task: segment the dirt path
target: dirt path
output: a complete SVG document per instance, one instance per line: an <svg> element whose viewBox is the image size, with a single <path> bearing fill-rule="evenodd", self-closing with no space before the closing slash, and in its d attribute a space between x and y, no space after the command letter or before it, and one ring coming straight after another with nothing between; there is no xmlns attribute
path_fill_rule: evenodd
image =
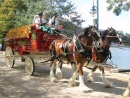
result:
<svg viewBox="0 0 130 98"><path fill-rule="evenodd" d="M13 69L7 67L4 61L4 59L3 54L0 54L0 98L122 98L121 96L125 89L127 85L128 77L130 77L126 74L122 74L112 73L106 72L106 77L107 77L109 81L113 83L111 88L105 88L102 84L102 80L99 71L96 71L96 73L94 73L94 77L95 81L93 83L85 82L85 83L88 87L93 89L93 91L88 93L84 93L79 90L78 87L78 82L77 80L77 85L76 87L72 87L68 85L68 79L70 78L71 74L71 70L69 66L63 66L62 73L63 71L63 80L58 82L59 83L52 83L50 82L49 73L49 66L43 66L48 64L37 65L36 68L36 70L34 74L34 76L28 76L24 68L24 63L19 62L17 61ZM85 69L84 75L87 76L89 70ZM86 81L86 76L85 79Z"/></svg>

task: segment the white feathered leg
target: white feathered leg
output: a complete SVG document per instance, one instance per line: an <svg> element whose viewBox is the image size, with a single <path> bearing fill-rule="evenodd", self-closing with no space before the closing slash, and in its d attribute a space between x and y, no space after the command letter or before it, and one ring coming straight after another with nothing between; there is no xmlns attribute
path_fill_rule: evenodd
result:
<svg viewBox="0 0 130 98"><path fill-rule="evenodd" d="M72 72L72 76L73 74L77 69L77 68L76 64L72 63L71 66ZM77 76L78 76L78 75L77 74Z"/></svg>
<svg viewBox="0 0 130 98"><path fill-rule="evenodd" d="M88 82L93 82L94 81L93 74L96 70L97 68L96 64L92 69L92 71L88 74L87 79Z"/></svg>
<svg viewBox="0 0 130 98"><path fill-rule="evenodd" d="M55 64L52 64L51 68L50 66L50 76L51 82L55 83L56 81L57 83L57 79L55 75Z"/></svg>
<svg viewBox="0 0 130 98"><path fill-rule="evenodd" d="M80 82L79 86L80 90L84 92L88 92L92 90L92 89L89 88L85 85L83 75L79 75L79 84Z"/></svg>
<svg viewBox="0 0 130 98"><path fill-rule="evenodd" d="M62 78L62 74L59 63L56 67L56 74L57 78L61 80Z"/></svg>
<svg viewBox="0 0 130 98"><path fill-rule="evenodd" d="M107 80L104 73L102 73L102 77L103 85L108 88L111 87L111 83Z"/></svg>
<svg viewBox="0 0 130 98"><path fill-rule="evenodd" d="M69 81L69 83L71 86L75 86L76 84L76 82L75 81L78 74L78 69L75 69L75 70L72 75L72 76Z"/></svg>
<svg viewBox="0 0 130 98"><path fill-rule="evenodd" d="M93 72L90 72L87 77L87 81L89 82L93 82L94 80L93 76Z"/></svg>
<svg viewBox="0 0 130 98"><path fill-rule="evenodd" d="M73 74L76 69L75 66L74 62L72 65L71 63L72 74Z"/></svg>

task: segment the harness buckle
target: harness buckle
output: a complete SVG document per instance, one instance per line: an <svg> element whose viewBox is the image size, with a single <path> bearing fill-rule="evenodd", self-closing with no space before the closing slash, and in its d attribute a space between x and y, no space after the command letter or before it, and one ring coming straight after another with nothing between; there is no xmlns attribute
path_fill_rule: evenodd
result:
<svg viewBox="0 0 130 98"><path fill-rule="evenodd" d="M80 50L78 51L82 53L86 51L84 49L80 49Z"/></svg>

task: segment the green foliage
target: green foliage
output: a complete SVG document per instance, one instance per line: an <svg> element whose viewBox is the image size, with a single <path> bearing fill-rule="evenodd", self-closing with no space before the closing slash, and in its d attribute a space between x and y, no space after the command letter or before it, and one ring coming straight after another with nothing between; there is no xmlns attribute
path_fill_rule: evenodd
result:
<svg viewBox="0 0 130 98"><path fill-rule="evenodd" d="M47 10L47 5L48 7L46 0L22 0L27 7L27 9L22 11L22 13L20 13L20 17L17 17L17 19L21 20L16 23L18 23L17 26L27 25L28 24L32 24L33 19L34 15L39 14L41 12L45 12L43 11Z"/></svg>
<svg viewBox="0 0 130 98"><path fill-rule="evenodd" d="M65 17L68 19L70 19L70 21L63 21L63 20L62 18L61 23L65 29L74 30L75 26L76 25L71 24L73 23L77 24L79 28L81 26L82 22L84 22L83 18L82 20L81 17L75 10L77 8L74 7L74 3L73 5L69 0L49 0L48 4L49 2L49 6L50 5L48 10L52 13L49 14L51 14L55 12L57 12L59 17L60 18L64 16ZM53 12L52 8L53 9L56 11ZM72 23L70 23L71 20Z"/></svg>
<svg viewBox="0 0 130 98"><path fill-rule="evenodd" d="M0 9L0 27L1 25L0 32L0 39L1 37L0 44L2 40L2 39L6 34L9 29L15 27L15 25L17 22L17 18L16 17L17 13L21 11L21 9L24 9L25 7L26 6L22 4L24 3L20 0L5 0L3 1L4 2L0 1L1 4Z"/></svg>
<svg viewBox="0 0 130 98"><path fill-rule="evenodd" d="M106 0L106 1L109 5L108 4L107 9L108 11L112 10L114 14L118 16L119 15L120 15L122 11L129 11L130 9L130 1L124 0Z"/></svg>

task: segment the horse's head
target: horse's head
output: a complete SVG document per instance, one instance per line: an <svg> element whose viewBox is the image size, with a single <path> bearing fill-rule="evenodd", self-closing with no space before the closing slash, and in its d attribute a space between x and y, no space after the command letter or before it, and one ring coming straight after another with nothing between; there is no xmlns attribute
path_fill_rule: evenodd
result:
<svg viewBox="0 0 130 98"><path fill-rule="evenodd" d="M89 26L88 29L89 27L88 32L88 37L91 37L97 47L101 47L102 45L102 40L100 35L100 31L94 26Z"/></svg>
<svg viewBox="0 0 130 98"><path fill-rule="evenodd" d="M118 43L121 44L122 43L122 39L119 37L118 33L115 29L111 27L110 29L109 27L106 33L105 32L103 36L104 38L107 37L110 42Z"/></svg>

